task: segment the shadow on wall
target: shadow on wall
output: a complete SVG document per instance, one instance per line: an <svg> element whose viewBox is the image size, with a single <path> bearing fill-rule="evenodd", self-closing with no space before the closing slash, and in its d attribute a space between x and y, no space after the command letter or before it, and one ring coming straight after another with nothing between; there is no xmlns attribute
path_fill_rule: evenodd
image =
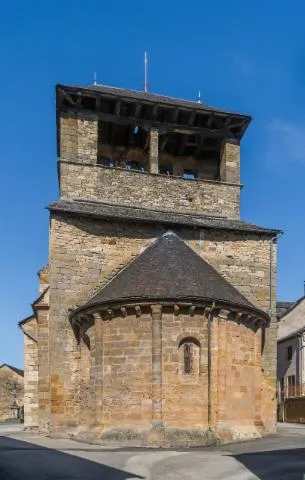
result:
<svg viewBox="0 0 305 480"><path fill-rule="evenodd" d="M250 453L245 453L232 456L250 471L260 480L277 480L281 479L294 480L305 480L305 448L293 448L295 449L278 450Z"/></svg>
<svg viewBox="0 0 305 480"><path fill-rule="evenodd" d="M21 441L6 437L0 435L0 480L13 480L17 479L28 480L36 479L89 480L117 480L140 479L145 478L135 474L102 464L75 456L72 454L64 453L30 443ZM79 449L68 449L67 452L79 451L84 453L91 450L85 450L80 447ZM98 451L95 447L92 451Z"/></svg>

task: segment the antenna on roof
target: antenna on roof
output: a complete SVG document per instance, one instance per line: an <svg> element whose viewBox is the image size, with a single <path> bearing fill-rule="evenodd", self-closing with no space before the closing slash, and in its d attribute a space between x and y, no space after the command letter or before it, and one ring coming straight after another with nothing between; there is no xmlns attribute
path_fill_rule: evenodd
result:
<svg viewBox="0 0 305 480"><path fill-rule="evenodd" d="M148 58L147 51L145 51L144 54L144 92L147 93L148 89Z"/></svg>
<svg viewBox="0 0 305 480"><path fill-rule="evenodd" d="M198 94L198 98L197 103L199 104L203 103L201 101L201 92L199 89Z"/></svg>
<svg viewBox="0 0 305 480"><path fill-rule="evenodd" d="M93 85L97 85L97 76L96 72L94 72L93 77Z"/></svg>

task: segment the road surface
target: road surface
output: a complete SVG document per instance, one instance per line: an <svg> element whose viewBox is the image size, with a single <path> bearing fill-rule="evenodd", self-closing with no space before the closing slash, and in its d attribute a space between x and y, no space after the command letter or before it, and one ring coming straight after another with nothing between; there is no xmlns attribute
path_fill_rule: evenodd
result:
<svg viewBox="0 0 305 480"><path fill-rule="evenodd" d="M108 448L80 443L69 440L57 440L39 436L35 434L0 427L0 480L133 480L137 479L154 480L272 480L303 480L303 471L305 474L305 427L283 425L278 434L264 439L225 446L220 448L211 447L183 450Z"/></svg>

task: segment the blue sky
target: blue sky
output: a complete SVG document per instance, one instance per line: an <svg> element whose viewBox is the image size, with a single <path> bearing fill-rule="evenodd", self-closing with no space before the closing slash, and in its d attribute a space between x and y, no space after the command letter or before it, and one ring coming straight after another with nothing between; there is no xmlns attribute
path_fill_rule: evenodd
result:
<svg viewBox="0 0 305 480"><path fill-rule="evenodd" d="M279 242L278 298L292 300L302 296L305 276L304 222L305 148L305 40L304 33L305 3L301 0L230 0L177 2L173 0L146 2L135 0L111 2L91 0L85 2L52 0L52 2L15 0L0 3L0 34L1 156L0 201L2 216L0 242L1 262L0 361L23 366L22 334L18 331L17 322L31 313L30 303L38 296L36 271L47 262L48 244L48 213L44 207L57 197L54 84L58 83L91 84L94 70L100 83L137 89L143 89L143 53L146 48L149 53L149 87L152 92L196 100L200 88L203 103L252 115L253 120L242 142L242 181L245 185L242 195L242 218L262 225L281 228L286 233Z"/></svg>

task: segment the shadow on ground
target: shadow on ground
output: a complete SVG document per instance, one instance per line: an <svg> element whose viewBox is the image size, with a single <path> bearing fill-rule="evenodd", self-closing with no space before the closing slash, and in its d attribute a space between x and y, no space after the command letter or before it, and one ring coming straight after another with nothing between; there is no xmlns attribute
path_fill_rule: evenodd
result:
<svg viewBox="0 0 305 480"><path fill-rule="evenodd" d="M305 448L294 448L296 449L274 450L262 452L244 453L231 456L238 461L261 480L278 480L282 479L289 480L305 480Z"/></svg>
<svg viewBox="0 0 305 480"><path fill-rule="evenodd" d="M89 460L30 443L17 440L8 437L0 436L0 480L72 480L117 480L140 479L145 478L113 467L112 467Z"/></svg>

